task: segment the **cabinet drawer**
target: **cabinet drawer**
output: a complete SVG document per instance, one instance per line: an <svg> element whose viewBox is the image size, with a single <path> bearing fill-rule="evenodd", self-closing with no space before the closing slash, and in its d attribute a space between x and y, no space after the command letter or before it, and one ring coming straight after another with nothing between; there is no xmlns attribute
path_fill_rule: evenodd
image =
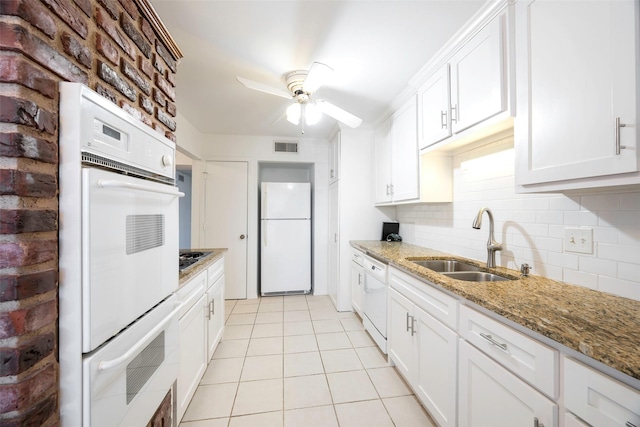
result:
<svg viewBox="0 0 640 427"><path fill-rule="evenodd" d="M566 408L593 426L625 426L629 427L640 426L640 392L618 382L607 376L572 359L564 358L564 396Z"/></svg>
<svg viewBox="0 0 640 427"><path fill-rule="evenodd" d="M361 252L357 250L353 250L352 255L352 261L359 265L359 266L363 266L364 256L365 255Z"/></svg>
<svg viewBox="0 0 640 427"><path fill-rule="evenodd" d="M185 315L198 299L203 296L206 290L207 273L203 271L179 288L177 292L178 300L184 304L179 313L179 318Z"/></svg>
<svg viewBox="0 0 640 427"><path fill-rule="evenodd" d="M558 352L527 336L466 306L462 306L460 312L460 335L505 367L553 399L558 398Z"/></svg>
<svg viewBox="0 0 640 427"><path fill-rule="evenodd" d="M211 287L224 273L224 258L222 258L217 261L207 268L208 284L207 288Z"/></svg>
<svg viewBox="0 0 640 427"><path fill-rule="evenodd" d="M391 274L390 285L400 293L411 300L415 305L419 307L454 331L457 331L458 323L458 300L434 288L426 283L395 269L391 269Z"/></svg>

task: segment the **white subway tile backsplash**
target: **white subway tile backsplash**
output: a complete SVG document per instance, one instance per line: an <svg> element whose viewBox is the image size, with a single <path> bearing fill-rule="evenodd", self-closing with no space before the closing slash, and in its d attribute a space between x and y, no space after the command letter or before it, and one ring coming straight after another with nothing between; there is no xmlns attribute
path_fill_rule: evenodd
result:
<svg viewBox="0 0 640 427"><path fill-rule="evenodd" d="M492 210L495 220L495 238L506 246L497 256L498 264L518 270L521 263L526 262L533 266L532 274L640 300L640 191L613 193L595 191L591 194L579 195L547 194L515 194L513 171L513 150L507 146L506 150L497 153L495 148L486 147L454 157L454 203L397 206L396 211L404 241L428 247L484 262L487 256L488 220L485 215L481 231L472 229L471 224L479 209L485 205ZM564 227L586 227L593 227L594 253L585 255L563 252ZM495 170L491 169L494 164L500 166Z"/></svg>

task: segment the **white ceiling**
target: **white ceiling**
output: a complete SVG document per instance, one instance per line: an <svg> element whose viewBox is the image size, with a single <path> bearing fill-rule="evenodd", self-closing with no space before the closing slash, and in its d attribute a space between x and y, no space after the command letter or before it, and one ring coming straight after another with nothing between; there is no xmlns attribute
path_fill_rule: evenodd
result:
<svg viewBox="0 0 640 427"><path fill-rule="evenodd" d="M265 135L287 137L300 137L300 129L282 118L284 110L291 102L286 99L248 89L235 80L240 76L286 90L284 76L290 71L309 68L314 61L326 63L336 71L334 80L317 91L313 98L326 100L362 118L365 123L374 123L387 111L391 103L405 88L409 80L482 5L485 0L377 0L373 1L311 0L250 1L236 0L150 0L184 55L179 64L177 78L177 110L201 132L214 134ZM326 116L318 124L305 130L305 137L327 137L336 121Z"/></svg>

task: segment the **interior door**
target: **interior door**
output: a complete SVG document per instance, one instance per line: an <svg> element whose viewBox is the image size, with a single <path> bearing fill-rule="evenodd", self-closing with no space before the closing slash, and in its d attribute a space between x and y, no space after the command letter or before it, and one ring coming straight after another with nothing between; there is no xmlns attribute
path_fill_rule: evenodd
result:
<svg viewBox="0 0 640 427"><path fill-rule="evenodd" d="M248 238L247 234L248 220L248 162L220 161L207 162L207 175L205 189L204 248L228 248L225 258L225 299L245 299L247 295L247 274Z"/></svg>

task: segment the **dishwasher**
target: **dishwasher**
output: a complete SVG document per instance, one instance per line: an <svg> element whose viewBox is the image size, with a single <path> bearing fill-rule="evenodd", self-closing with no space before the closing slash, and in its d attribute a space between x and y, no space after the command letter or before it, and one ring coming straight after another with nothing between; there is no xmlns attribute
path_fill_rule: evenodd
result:
<svg viewBox="0 0 640 427"><path fill-rule="evenodd" d="M364 281L363 310L363 323L365 328L369 333L383 353L387 354L386 342L387 328L387 264L365 255L364 264L365 276Z"/></svg>

